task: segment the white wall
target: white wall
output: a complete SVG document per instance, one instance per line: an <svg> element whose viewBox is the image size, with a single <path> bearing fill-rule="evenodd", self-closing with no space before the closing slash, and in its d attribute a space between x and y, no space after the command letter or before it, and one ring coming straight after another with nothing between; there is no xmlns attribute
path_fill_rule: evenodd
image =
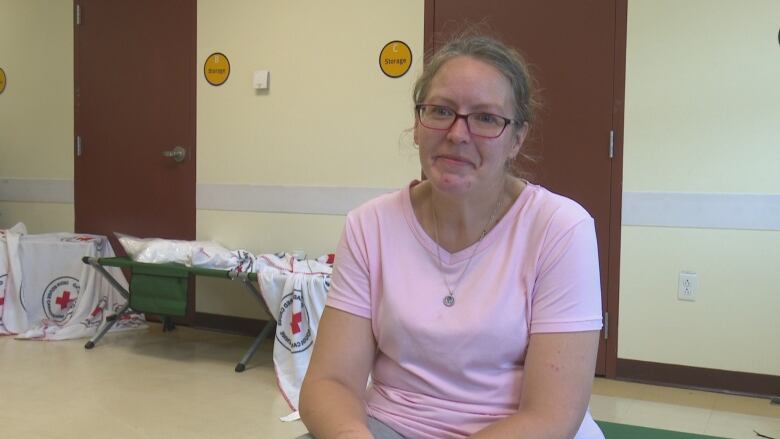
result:
<svg viewBox="0 0 780 439"><path fill-rule="evenodd" d="M58 180L73 181L73 30L71 1L29 0L0 0L0 66L7 74L7 85L0 97L0 189L4 179L25 180ZM9 202L7 197L0 196L0 228L7 228L19 221L25 222L30 232L73 231L74 216L72 198L53 203Z"/></svg>
<svg viewBox="0 0 780 439"><path fill-rule="evenodd" d="M421 66L423 47L423 4L417 0L385 2L367 2L358 0L281 2L249 0L199 0L198 5L198 183L237 183L310 186L396 186L420 171L410 137L402 146L398 137L413 124L411 86ZM378 67L378 55L385 43L396 39L405 40L411 47L415 56L411 72L399 79L387 78ZM207 84L200 71L207 56L218 51L226 54L231 62L231 76L223 86L215 87ZM257 92L251 86L252 71L262 69L271 70L270 88L267 93Z"/></svg>
<svg viewBox="0 0 780 439"><path fill-rule="evenodd" d="M423 47L423 2L412 0L388 2L367 2L359 0L278 2L245 0L235 1L199 0L198 9L198 66L213 52L222 52L230 59L231 71L228 81L220 87L210 86L198 71L198 99L197 116L198 162L197 179L199 186L230 184L269 187L292 186L358 188L396 188L419 176L419 164L410 134L403 134L413 123L411 88L421 66ZM334 250L344 221L341 215L302 214L211 210L198 207L197 238L216 240L230 247L244 247L255 253L303 250L314 257ZM240 286L198 280L197 311L257 318L259 308ZM393 40L404 40L413 50L412 70L400 79L392 79L382 74L377 60L382 46ZM252 71L270 69L270 89L264 93L252 89ZM250 199L246 202L248 210L258 208Z"/></svg>
<svg viewBox="0 0 780 439"><path fill-rule="evenodd" d="M404 130L412 124L410 90L422 60L423 2L298 1L294 2L200 0L198 14L197 180L200 189L229 184L272 190L284 187L394 188L419 175L416 154ZM777 38L780 3L775 0L629 0L624 157L624 197L648 192L678 200L681 193L780 196L780 123L780 50ZM780 375L779 337L780 231L767 227L752 230L643 225L640 217L622 228L619 358ZM40 194L51 202L8 201L3 180L72 180L73 92L72 2L68 0L0 0L0 65L8 75L8 87L0 97L0 201L0 228L22 219L33 233L73 229L72 201L63 195ZM316 255L333 249L344 220L339 215L212 209L201 204L197 213L197 237L259 252L300 249ZM197 311L255 318L262 317L259 306L241 288L228 282L199 281ZM378 71L377 58L382 45L397 38L409 43L416 58L411 72L399 80L388 79ZM223 51L231 60L232 76L222 87L207 86L200 70L206 55ZM676 301L677 276L680 270L696 271L700 278L699 299L693 303ZM257 94L251 87L252 70L271 69L270 92ZM700 212L695 205L685 205L686 214L695 227Z"/></svg>
<svg viewBox="0 0 780 439"><path fill-rule="evenodd" d="M629 0L624 153L624 201L637 193L650 192L668 201L657 206L671 205L683 195L689 204L678 206L690 227L623 226L622 231L618 358L780 375L780 320L777 315L780 308L780 232L776 216L780 181L780 52L777 38L780 3L775 0L732 1L728 0ZM757 219L754 230L695 227L713 222L696 197L722 203L717 222L725 224L743 215ZM700 286L696 302L677 301L677 281L680 270L698 272ZM747 198L765 200L762 208L738 212ZM645 212L644 216L674 218L675 212Z"/></svg>

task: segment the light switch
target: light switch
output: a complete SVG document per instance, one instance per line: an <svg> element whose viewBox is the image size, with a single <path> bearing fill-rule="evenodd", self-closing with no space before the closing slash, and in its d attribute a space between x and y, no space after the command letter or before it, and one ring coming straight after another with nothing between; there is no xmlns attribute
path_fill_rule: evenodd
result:
<svg viewBox="0 0 780 439"><path fill-rule="evenodd" d="M268 88L268 85L270 73L268 70L259 70L254 72L253 77L253 87L259 90Z"/></svg>

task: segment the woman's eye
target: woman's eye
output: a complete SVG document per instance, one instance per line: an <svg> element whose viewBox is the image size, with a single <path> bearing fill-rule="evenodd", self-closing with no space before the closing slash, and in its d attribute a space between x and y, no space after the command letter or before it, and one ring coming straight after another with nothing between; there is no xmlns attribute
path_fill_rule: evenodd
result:
<svg viewBox="0 0 780 439"><path fill-rule="evenodd" d="M445 107L433 107L432 112L435 116L439 116L446 117L450 116L454 113L449 108Z"/></svg>
<svg viewBox="0 0 780 439"><path fill-rule="evenodd" d="M487 124L496 124L494 125L500 124L500 121L498 117L494 115L487 113L479 113L475 115L475 119L480 123Z"/></svg>

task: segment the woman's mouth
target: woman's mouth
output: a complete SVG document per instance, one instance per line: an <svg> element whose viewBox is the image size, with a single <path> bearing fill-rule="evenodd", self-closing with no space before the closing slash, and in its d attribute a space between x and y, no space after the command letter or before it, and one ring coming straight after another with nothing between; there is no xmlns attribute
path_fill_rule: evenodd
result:
<svg viewBox="0 0 780 439"><path fill-rule="evenodd" d="M456 156L452 155L440 155L435 158L435 161L441 162L443 164L449 166L456 166L460 167L465 166L474 167L474 164L469 160L463 157Z"/></svg>

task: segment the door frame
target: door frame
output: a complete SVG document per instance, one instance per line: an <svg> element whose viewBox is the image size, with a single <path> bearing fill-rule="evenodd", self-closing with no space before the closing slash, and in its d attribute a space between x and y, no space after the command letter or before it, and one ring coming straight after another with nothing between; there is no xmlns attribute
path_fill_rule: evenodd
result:
<svg viewBox="0 0 780 439"><path fill-rule="evenodd" d="M191 218L182 228L182 235L175 239L195 240L197 231L197 206L196 202L197 166L196 162L197 150L197 81L198 77L197 48L197 0L190 0L192 7L186 9L186 14L180 14L180 20L184 20L192 26L184 36L191 51L188 55L191 72L186 78L182 78L190 92L190 99L186 110L187 130L182 139L182 144L187 146L187 160L192 163L193 171L192 187L185 193L179 195L188 199L188 205L192 206ZM88 8L81 10L82 0L72 0L72 6L75 18L73 23L74 89L74 143L81 134L83 122L81 115L80 100L80 81L82 77L79 70L80 65L79 61L81 56L79 41L81 20L87 23L90 18ZM186 325L195 325L196 311L195 277L191 274L188 279L186 312L185 316L172 318L174 322ZM76 206L83 202L79 199L76 187L76 179L78 179L78 163L79 157L74 150L74 215L77 211ZM115 236L106 234L116 254L123 255L124 251ZM91 232L88 230L80 230L78 213L74 219L74 231L79 232ZM122 270L128 281L131 276L129 270ZM152 321L161 320L153 316Z"/></svg>
<svg viewBox="0 0 780 439"><path fill-rule="evenodd" d="M605 377L616 378L617 374L620 261L622 214L623 137L624 121L626 49L627 29L627 0L615 0L615 18L613 80L613 101L612 124L614 132L614 152L610 168L610 209L608 263L606 269L608 270L606 291L607 295L606 314L604 322L605 363ZM424 48L425 62L434 51L435 0L424 0Z"/></svg>
<svg viewBox="0 0 780 439"><path fill-rule="evenodd" d="M608 328L606 343L606 378L617 378L618 341L620 261L622 218L624 119L625 103L626 52L627 34L627 6L628 0L616 0L613 78L613 105L614 153L612 162L611 189L611 212L610 223L608 265L607 306L608 318L605 322Z"/></svg>

